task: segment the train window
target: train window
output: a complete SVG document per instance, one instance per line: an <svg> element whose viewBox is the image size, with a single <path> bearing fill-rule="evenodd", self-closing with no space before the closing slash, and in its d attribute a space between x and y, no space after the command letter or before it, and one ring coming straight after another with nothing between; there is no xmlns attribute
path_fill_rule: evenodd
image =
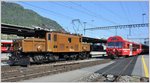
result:
<svg viewBox="0 0 150 83"><path fill-rule="evenodd" d="M48 40L51 40L51 34L48 34Z"/></svg>
<svg viewBox="0 0 150 83"><path fill-rule="evenodd" d="M79 38L79 42L81 42L81 38Z"/></svg>
<svg viewBox="0 0 150 83"><path fill-rule="evenodd" d="M1 44L2 47L11 47L11 44Z"/></svg>
<svg viewBox="0 0 150 83"><path fill-rule="evenodd" d="M127 44L127 48L129 48L129 44Z"/></svg>
<svg viewBox="0 0 150 83"><path fill-rule="evenodd" d="M71 38L68 38L68 42L71 43Z"/></svg>
<svg viewBox="0 0 150 83"><path fill-rule="evenodd" d="M121 48L122 48L123 43L121 42L116 42L116 47Z"/></svg>
<svg viewBox="0 0 150 83"><path fill-rule="evenodd" d="M55 33L54 37L54 41L57 41L57 35Z"/></svg>
<svg viewBox="0 0 150 83"><path fill-rule="evenodd" d="M133 48L137 49L138 47L138 45L134 44L133 43Z"/></svg>
<svg viewBox="0 0 150 83"><path fill-rule="evenodd" d="M108 48L113 48L114 46L114 42L110 42L107 44Z"/></svg>
<svg viewBox="0 0 150 83"><path fill-rule="evenodd" d="M137 47L140 48L139 44Z"/></svg>
<svg viewBox="0 0 150 83"><path fill-rule="evenodd" d="M137 44L137 48L140 48L139 44L138 46Z"/></svg>
<svg viewBox="0 0 150 83"><path fill-rule="evenodd" d="M110 42L108 43L107 44L108 48L114 48L114 47L118 48L122 48L123 44L122 42Z"/></svg>

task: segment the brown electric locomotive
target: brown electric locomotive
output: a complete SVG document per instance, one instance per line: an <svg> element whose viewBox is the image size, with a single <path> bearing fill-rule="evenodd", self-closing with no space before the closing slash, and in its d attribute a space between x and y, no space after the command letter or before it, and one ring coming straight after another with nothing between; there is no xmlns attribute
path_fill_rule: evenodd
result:
<svg viewBox="0 0 150 83"><path fill-rule="evenodd" d="M82 37L81 35L77 35L65 33L55 32L46 32L42 33L38 32L41 34L36 34L34 38L30 38L20 39L13 40L14 50L14 51L10 57L9 58L11 65L18 64L23 65L27 65L31 63L32 62L37 63L41 63L49 61L56 61L62 58L66 60L70 60L71 59L75 60L79 59L83 59L91 57L90 52L90 44L82 42Z"/></svg>

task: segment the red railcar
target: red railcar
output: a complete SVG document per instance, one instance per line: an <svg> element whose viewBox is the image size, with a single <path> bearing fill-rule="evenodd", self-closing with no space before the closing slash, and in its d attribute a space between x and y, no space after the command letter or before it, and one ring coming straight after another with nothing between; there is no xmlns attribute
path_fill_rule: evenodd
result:
<svg viewBox="0 0 150 83"><path fill-rule="evenodd" d="M112 58L123 56L135 56L141 53L142 51L142 45L137 43L131 42L123 39L122 37L118 36L112 36L114 37L109 37L107 41L107 48L106 49L107 55L111 57Z"/></svg>
<svg viewBox="0 0 150 83"><path fill-rule="evenodd" d="M1 40L1 52L5 52L5 53L14 51L13 50L13 46L12 48L13 44L12 40Z"/></svg>

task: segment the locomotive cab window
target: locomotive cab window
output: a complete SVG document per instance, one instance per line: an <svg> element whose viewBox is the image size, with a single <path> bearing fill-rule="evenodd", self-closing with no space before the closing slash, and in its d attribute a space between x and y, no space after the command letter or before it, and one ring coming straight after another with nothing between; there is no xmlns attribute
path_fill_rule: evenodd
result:
<svg viewBox="0 0 150 83"><path fill-rule="evenodd" d="M48 34L48 40L51 40L51 34Z"/></svg>
<svg viewBox="0 0 150 83"><path fill-rule="evenodd" d="M54 37L54 41L57 41L57 35L55 33Z"/></svg>
<svg viewBox="0 0 150 83"><path fill-rule="evenodd" d="M71 38L68 38L68 42L71 43Z"/></svg>

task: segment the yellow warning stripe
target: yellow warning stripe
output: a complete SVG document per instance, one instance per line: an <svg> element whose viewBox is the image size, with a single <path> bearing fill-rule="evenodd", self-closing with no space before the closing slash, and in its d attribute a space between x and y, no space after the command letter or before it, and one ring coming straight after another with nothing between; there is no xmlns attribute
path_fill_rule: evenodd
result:
<svg viewBox="0 0 150 83"><path fill-rule="evenodd" d="M145 62L144 56L142 56L142 61L144 69L145 75L145 77L149 77L149 74L148 69Z"/></svg>

